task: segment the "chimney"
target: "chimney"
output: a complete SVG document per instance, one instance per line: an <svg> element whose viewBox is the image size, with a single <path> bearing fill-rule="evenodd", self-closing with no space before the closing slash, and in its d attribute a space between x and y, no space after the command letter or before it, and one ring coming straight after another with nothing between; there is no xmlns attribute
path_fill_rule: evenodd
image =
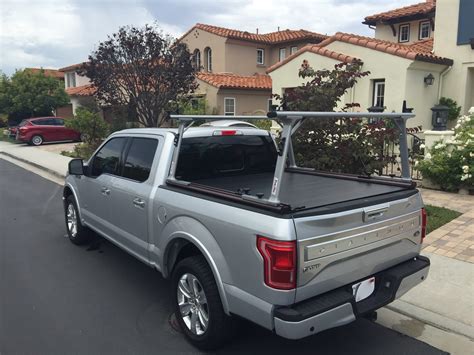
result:
<svg viewBox="0 0 474 355"><path fill-rule="evenodd" d="M256 29L256 34L260 33L259 32L259 29L257 27Z"/></svg>
<svg viewBox="0 0 474 355"><path fill-rule="evenodd" d="M278 26L277 29L278 33L280 30L280 26Z"/></svg>

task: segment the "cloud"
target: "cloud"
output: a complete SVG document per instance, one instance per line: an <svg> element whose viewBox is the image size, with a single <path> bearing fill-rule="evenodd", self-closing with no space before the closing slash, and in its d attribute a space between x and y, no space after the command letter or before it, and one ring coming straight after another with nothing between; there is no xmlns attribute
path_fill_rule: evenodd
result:
<svg viewBox="0 0 474 355"><path fill-rule="evenodd" d="M222 0L60 0L1 0L0 23L0 70L10 75L16 68L38 66L57 68L84 61L97 44L105 39L122 25L133 25L138 26L156 21L165 33L178 37L197 22L205 23L254 32L258 28L261 33L275 31L279 29L298 29L302 28L318 32L331 34L337 31L341 31L372 35L373 31L361 23L365 16L394 8L394 2L390 0ZM398 7L417 2L415 0L398 0L396 6Z"/></svg>

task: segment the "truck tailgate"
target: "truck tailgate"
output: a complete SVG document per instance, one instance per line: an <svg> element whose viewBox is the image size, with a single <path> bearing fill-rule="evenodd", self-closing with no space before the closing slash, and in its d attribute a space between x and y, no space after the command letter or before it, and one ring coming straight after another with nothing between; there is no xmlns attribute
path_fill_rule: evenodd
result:
<svg viewBox="0 0 474 355"><path fill-rule="evenodd" d="M297 235L298 251L298 269L296 297L295 303L328 291L363 279L418 255L421 248L421 212L422 204L421 197L418 193L410 197L380 204L331 214L293 218Z"/></svg>

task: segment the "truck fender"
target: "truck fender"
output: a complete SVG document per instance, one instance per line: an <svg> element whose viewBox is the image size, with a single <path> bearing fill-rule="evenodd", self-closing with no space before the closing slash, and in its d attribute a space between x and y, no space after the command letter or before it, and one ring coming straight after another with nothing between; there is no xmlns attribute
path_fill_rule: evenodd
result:
<svg viewBox="0 0 474 355"><path fill-rule="evenodd" d="M222 251L211 232L200 222L193 218L186 216L177 216L169 221L164 228L161 234L159 249L164 250L161 268L164 277L168 278L172 271L169 263L173 247L176 243L184 240L191 243L200 250L207 261L213 273L220 295L225 313L229 314L227 298L224 289L223 282L232 284L228 265Z"/></svg>
<svg viewBox="0 0 474 355"><path fill-rule="evenodd" d="M80 201L76 190L71 183L66 183L63 189L63 195L62 200L63 198L63 203L65 203L67 189L69 189L72 193L75 199L77 206L79 217L82 223L83 223L82 213Z"/></svg>

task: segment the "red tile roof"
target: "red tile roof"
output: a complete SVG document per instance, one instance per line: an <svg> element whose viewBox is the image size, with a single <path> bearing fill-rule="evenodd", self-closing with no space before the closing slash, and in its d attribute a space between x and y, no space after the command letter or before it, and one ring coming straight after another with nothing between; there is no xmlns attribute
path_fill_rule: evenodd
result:
<svg viewBox="0 0 474 355"><path fill-rule="evenodd" d="M71 87L66 89L66 93L71 96L93 96L97 90L90 84L87 85L79 86L75 87Z"/></svg>
<svg viewBox="0 0 474 355"><path fill-rule="evenodd" d="M43 71L45 76L49 77L53 77L59 79L64 79L64 73L59 71L55 69L34 68L27 68L24 70L26 70L34 74L38 73L42 71Z"/></svg>
<svg viewBox="0 0 474 355"><path fill-rule="evenodd" d="M271 77L267 75L257 74L250 76L245 76L227 73L210 73L200 72L196 74L197 79L198 79L218 88L233 89L242 89L265 90L272 90L272 84Z"/></svg>
<svg viewBox="0 0 474 355"><path fill-rule="evenodd" d="M314 32L301 29L302 30L290 30L288 29L280 31L263 34L252 33L245 31L231 29L198 23L194 26L181 37L180 40L195 29L198 29L224 37L229 38L247 41L256 42L267 44L273 44L296 41L305 40L319 42L327 38L328 36Z"/></svg>
<svg viewBox="0 0 474 355"><path fill-rule="evenodd" d="M328 57L336 60L342 62L349 63L355 60L356 58L347 55L332 51L326 48L322 47L318 44L319 45L307 45L302 48L282 61L278 62L267 69L266 72L269 73L280 67L293 59L298 56L306 52L309 52Z"/></svg>
<svg viewBox="0 0 474 355"><path fill-rule="evenodd" d="M390 21L397 20L403 21L403 19L411 17L420 18L426 17L434 15L436 6L436 1L427 1L425 2L416 4L380 13L365 17L363 24L374 25L378 22Z"/></svg>
<svg viewBox="0 0 474 355"><path fill-rule="evenodd" d="M65 67L58 69L58 70L62 72L66 72L75 70L80 69L83 65L87 63L88 62L84 62L76 64L75 64Z"/></svg>
<svg viewBox="0 0 474 355"><path fill-rule="evenodd" d="M340 41L368 48L409 59L446 65L452 65L453 63L452 59L437 56L432 52L433 46L433 39L422 40L411 44L402 44L358 35L338 32L336 34L317 45L323 47L335 41Z"/></svg>

